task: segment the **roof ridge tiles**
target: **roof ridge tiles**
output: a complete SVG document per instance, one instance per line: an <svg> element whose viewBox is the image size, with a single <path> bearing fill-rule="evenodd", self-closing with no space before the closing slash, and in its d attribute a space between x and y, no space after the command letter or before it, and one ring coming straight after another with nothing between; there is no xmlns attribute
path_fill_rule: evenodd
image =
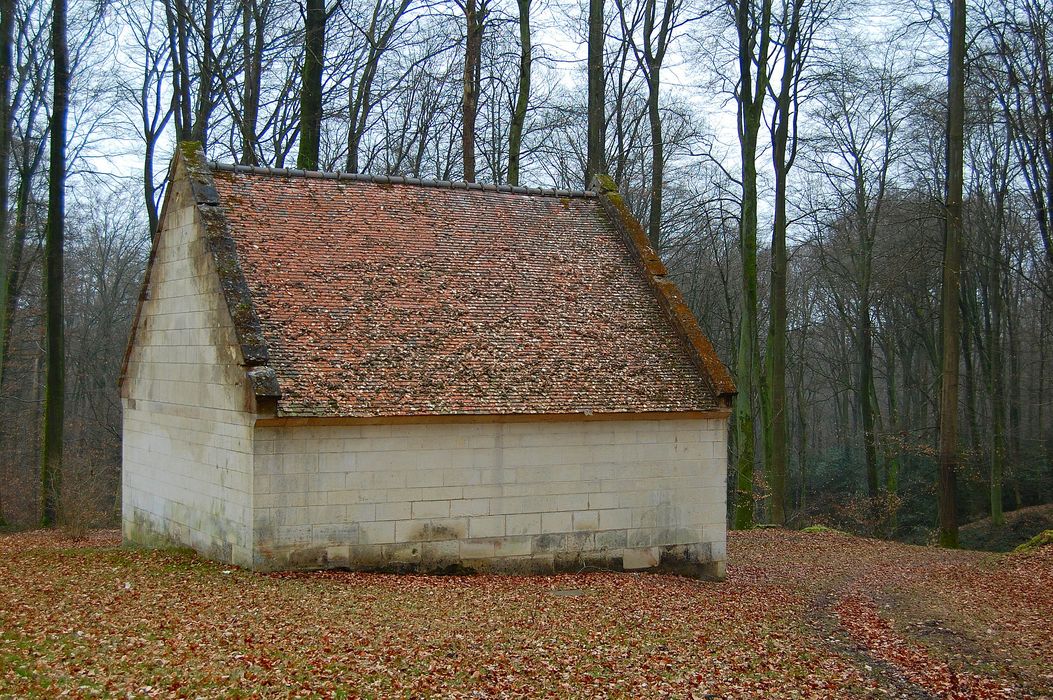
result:
<svg viewBox="0 0 1053 700"><path fill-rule="evenodd" d="M221 163L210 160L207 164L210 170L247 174L324 179L346 180L379 184L393 184L452 189L557 197L594 198L598 196L595 191L518 186L513 185L441 180L429 180L420 178L386 175L377 175L339 171L318 171L289 168L280 168Z"/></svg>

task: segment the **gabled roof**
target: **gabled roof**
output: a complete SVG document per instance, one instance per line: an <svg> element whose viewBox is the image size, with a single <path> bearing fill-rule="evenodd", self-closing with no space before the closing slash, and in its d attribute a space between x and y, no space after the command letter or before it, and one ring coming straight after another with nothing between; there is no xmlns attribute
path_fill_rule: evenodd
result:
<svg viewBox="0 0 1053 700"><path fill-rule="evenodd" d="M735 387L639 228L607 179L593 192L572 192L205 164L199 152L183 146L181 154L201 199L210 201L204 223L258 396L278 398L277 416L366 417L496 414L588 414L710 411L727 407Z"/></svg>

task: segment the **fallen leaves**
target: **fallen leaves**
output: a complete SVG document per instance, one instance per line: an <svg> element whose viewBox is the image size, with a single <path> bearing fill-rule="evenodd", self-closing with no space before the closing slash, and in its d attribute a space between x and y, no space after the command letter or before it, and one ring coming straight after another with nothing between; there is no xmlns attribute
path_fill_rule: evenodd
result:
<svg viewBox="0 0 1053 700"><path fill-rule="evenodd" d="M899 670L907 682L941 697L1010 697L1002 691L1019 680L964 673L958 663L912 641L892 623L869 576L878 576L902 594L901 577L915 578L930 591L942 590L919 573L934 565L935 577L955 576L946 595L962 595L985 576L1028 577L1051 570L1012 556L993 569L972 557L837 536L768 531L731 536L730 580L721 584L654 575L597 574L544 577L401 577L332 572L263 576L206 562L184 553L120 549L111 533L78 545L41 532L0 539L0 696L37 697L429 697L619 697L770 698L889 697L889 680L866 666L879 662ZM1012 648L1010 654L1049 654L1049 638L1007 624L1007 609L991 599L992 648ZM831 635L845 636L858 650L836 643ZM982 606L986 588L970 600ZM831 595L828 610L815 601ZM1036 688L1040 677L1024 676ZM962 687L975 694L953 695Z"/></svg>

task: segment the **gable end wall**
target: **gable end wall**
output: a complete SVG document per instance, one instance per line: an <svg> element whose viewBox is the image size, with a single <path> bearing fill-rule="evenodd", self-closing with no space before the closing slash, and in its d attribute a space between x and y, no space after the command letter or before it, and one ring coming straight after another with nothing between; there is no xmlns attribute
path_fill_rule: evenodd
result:
<svg viewBox="0 0 1053 700"><path fill-rule="evenodd" d="M143 302L122 388L123 417L123 531L126 542L145 545L174 544L189 546L216 560L251 566L252 442L255 414L240 351L212 257L202 233L198 210L184 174L175 174L150 273L148 296Z"/></svg>

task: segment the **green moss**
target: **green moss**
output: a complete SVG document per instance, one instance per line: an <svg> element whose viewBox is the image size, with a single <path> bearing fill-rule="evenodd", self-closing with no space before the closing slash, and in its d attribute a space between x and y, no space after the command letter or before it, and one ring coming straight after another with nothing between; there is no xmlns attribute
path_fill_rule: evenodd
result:
<svg viewBox="0 0 1053 700"><path fill-rule="evenodd" d="M198 154L202 152L202 143L195 141L183 141L179 143L179 150L186 161L191 164L197 164L199 160Z"/></svg>
<svg viewBox="0 0 1053 700"><path fill-rule="evenodd" d="M615 182L609 175L600 173L593 176L593 188L605 194L613 193L617 193L618 189L617 185Z"/></svg>
<svg viewBox="0 0 1053 700"><path fill-rule="evenodd" d="M1014 551L1020 553L1034 551L1041 547L1046 546L1053 545L1053 529L1047 529L1032 538L1027 542L1016 547Z"/></svg>
<svg viewBox="0 0 1053 700"><path fill-rule="evenodd" d="M827 533L843 535L848 535L848 533L822 525L817 524L803 528L801 532L812 534Z"/></svg>

